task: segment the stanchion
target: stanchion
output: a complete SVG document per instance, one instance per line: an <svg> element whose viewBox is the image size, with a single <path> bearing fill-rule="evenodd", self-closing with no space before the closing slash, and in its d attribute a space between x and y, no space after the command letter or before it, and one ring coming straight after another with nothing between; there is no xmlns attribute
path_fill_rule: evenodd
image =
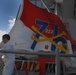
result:
<svg viewBox="0 0 76 75"><path fill-rule="evenodd" d="M56 62L55 71L55 75L60 75L60 59L59 50L58 49L54 52L56 52L56 57L55 58Z"/></svg>

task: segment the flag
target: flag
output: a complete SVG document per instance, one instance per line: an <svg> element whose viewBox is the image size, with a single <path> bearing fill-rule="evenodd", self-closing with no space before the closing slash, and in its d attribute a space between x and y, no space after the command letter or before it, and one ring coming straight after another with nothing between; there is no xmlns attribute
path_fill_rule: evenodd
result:
<svg viewBox="0 0 76 75"><path fill-rule="evenodd" d="M23 4L24 2L23 6L24 4L23 9L23 10L20 18L22 22L23 22L26 27L27 27L35 33L35 37L39 39L40 37L41 36L36 33L38 32L35 32L32 28L32 26L36 27L40 32L49 38L53 37L54 35L55 37L55 33L57 35L63 32L63 30L66 34L64 37L68 40L70 40L72 44L75 44L76 43L72 38L71 36L66 29L60 18L56 15L52 13L50 13L43 9L36 6L30 2L28 1L30 0L24 0ZM55 32L54 34L55 29L54 31L56 24L58 27L58 33ZM38 43L35 41L34 42L31 48L34 49L35 48L34 45ZM47 45L46 43L45 46ZM50 43L49 45L51 45Z"/></svg>
<svg viewBox="0 0 76 75"><path fill-rule="evenodd" d="M76 43L72 38L71 36L66 29L60 18L56 15L50 12L50 13L46 11L46 10L36 6L33 4L28 0L23 0L23 6L22 11L19 18L17 20L13 28L10 33L10 34L12 38L13 39L14 39L16 47L15 45L15 48L20 49L25 49L30 51L34 50L35 51L43 50L46 51L50 51L57 48L54 47L56 46L60 49L59 45L55 44L61 42L64 44L68 44L67 43L66 39L67 40L71 41L72 44L75 44ZM62 48L64 51L66 50Z"/></svg>

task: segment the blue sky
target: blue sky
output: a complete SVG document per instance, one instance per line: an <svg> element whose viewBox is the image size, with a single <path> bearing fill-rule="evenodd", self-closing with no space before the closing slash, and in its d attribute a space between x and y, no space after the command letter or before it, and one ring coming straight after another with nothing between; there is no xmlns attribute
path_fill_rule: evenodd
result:
<svg viewBox="0 0 76 75"><path fill-rule="evenodd" d="M1 40L1 36L6 33L8 33L13 25L18 11L19 7L22 2L22 0L0 0L0 42Z"/></svg>

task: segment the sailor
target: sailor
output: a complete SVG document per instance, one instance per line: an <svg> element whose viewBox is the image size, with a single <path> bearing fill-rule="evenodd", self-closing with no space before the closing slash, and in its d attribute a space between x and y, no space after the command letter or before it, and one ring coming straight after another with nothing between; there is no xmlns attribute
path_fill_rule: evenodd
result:
<svg viewBox="0 0 76 75"><path fill-rule="evenodd" d="M4 56L3 61L4 61L4 65L2 75L12 75L14 69L15 59L15 54L7 53L0 53L0 54ZM2 36L2 40L4 44L4 46L0 49L2 50L6 50L6 51L10 50L14 50L14 48L10 41L10 36L7 34L6 34Z"/></svg>

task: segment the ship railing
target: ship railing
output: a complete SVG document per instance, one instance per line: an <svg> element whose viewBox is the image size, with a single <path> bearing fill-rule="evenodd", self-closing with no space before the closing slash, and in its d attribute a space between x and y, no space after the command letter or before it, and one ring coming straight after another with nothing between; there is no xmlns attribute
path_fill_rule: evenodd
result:
<svg viewBox="0 0 76 75"><path fill-rule="evenodd" d="M55 53L47 52L27 52L26 50L22 51L17 51L19 50L15 51L17 50L12 51L10 50L5 51L7 50L0 50L0 53L6 53L19 54L32 55L43 55L43 56L47 55L51 56L55 56L55 60L56 60L55 64L56 64L55 68L56 72L55 70L55 75L60 75L60 67L59 69L60 65L60 57L76 57L76 54L61 54L60 55L59 50L55 50L57 51ZM65 70L64 68L64 73L65 71L64 75L66 74Z"/></svg>

